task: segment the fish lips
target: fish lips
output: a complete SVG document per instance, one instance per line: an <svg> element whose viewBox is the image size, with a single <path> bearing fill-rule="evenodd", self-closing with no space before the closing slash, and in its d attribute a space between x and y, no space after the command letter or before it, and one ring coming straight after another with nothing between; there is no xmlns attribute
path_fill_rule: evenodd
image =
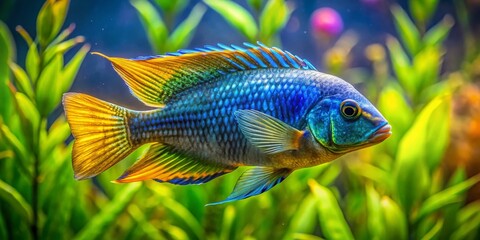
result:
<svg viewBox="0 0 480 240"><path fill-rule="evenodd" d="M392 127L388 123L384 123L386 124L384 125L377 130L369 137L368 142L369 143L378 143L382 142L392 135Z"/></svg>
<svg viewBox="0 0 480 240"><path fill-rule="evenodd" d="M336 153L343 154L364 148L377 144L384 141L385 140L392 135L392 126L387 123L385 123L385 124L372 133L370 137L364 142L360 143L356 145L351 145L347 146L337 145L333 143L330 147L327 147L331 152Z"/></svg>

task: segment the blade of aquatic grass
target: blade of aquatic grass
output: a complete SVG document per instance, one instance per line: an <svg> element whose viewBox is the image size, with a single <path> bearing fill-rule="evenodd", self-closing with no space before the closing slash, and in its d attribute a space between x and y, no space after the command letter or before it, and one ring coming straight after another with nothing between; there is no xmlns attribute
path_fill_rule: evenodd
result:
<svg viewBox="0 0 480 240"><path fill-rule="evenodd" d="M11 115L10 113L12 109L12 97L9 90L8 85L10 81L9 71L9 67L8 63L11 62L15 55L15 47L13 39L10 32L5 24L0 20L0 49L2 49L0 52L0 112L0 116L8 123Z"/></svg>
<svg viewBox="0 0 480 240"><path fill-rule="evenodd" d="M146 235L150 239L166 239L166 237L160 232L156 226L152 224L152 222L148 220L145 216L146 215L143 211L143 206L141 210L138 205L139 204L130 204L127 209L128 212L132 218L133 219L137 222L138 228L141 228L142 230Z"/></svg>
<svg viewBox="0 0 480 240"><path fill-rule="evenodd" d="M424 45L428 47L431 46L437 46L443 43L444 41L447 37L450 32L450 31L454 24L454 20L450 15L446 15L441 21L427 31L423 39Z"/></svg>
<svg viewBox="0 0 480 240"><path fill-rule="evenodd" d="M33 84L35 83L39 74L40 68L40 57L38 52L37 45L36 43L32 43L30 46L26 56L25 65L29 78Z"/></svg>
<svg viewBox="0 0 480 240"><path fill-rule="evenodd" d="M188 210L197 220L201 224L204 219L206 210L205 205L207 202L207 194L204 188L197 186L186 186L174 196L183 206L188 209Z"/></svg>
<svg viewBox="0 0 480 240"><path fill-rule="evenodd" d="M378 108L389 122L395 132L384 144L388 146L389 153L393 154L396 153L401 138L412 124L414 117L414 113L412 109L405 98L402 89L396 84L388 83L385 87L380 94L378 102ZM399 111L403 114L398 114Z"/></svg>
<svg viewBox="0 0 480 240"><path fill-rule="evenodd" d="M232 1L222 1L204 0L204 3L209 6L223 17L228 23L234 27L245 36L248 40L253 42L258 34L258 29L254 19L252 15L245 9L243 7Z"/></svg>
<svg viewBox="0 0 480 240"><path fill-rule="evenodd" d="M90 45L88 44L84 44L77 52L65 65L61 74L62 79L60 80L58 84L60 85L60 93L62 94L70 89L71 86L86 55L90 49Z"/></svg>
<svg viewBox="0 0 480 240"><path fill-rule="evenodd" d="M444 96L439 96L427 104L418 115L412 126L400 141L396 157L396 161L394 167L394 180L396 188L395 196L399 201L406 212L410 212L413 205L420 199L425 196L431 180L430 177L430 161L436 162L439 160L434 158L440 156L435 153L431 149L433 142L441 140L441 135L445 133L438 131L445 131L445 129L431 129L432 122L443 121L436 118L438 115L437 111L445 111L445 107L448 102ZM423 162L418 160L423 158ZM441 146L444 144L437 143Z"/></svg>
<svg viewBox="0 0 480 240"><path fill-rule="evenodd" d="M384 226L384 221L380 201L380 197L379 193L375 190L371 184L367 184L365 188L366 194L366 203L368 215L367 216L367 228L369 233L370 239L385 239L392 234L390 233L386 233Z"/></svg>
<svg viewBox="0 0 480 240"><path fill-rule="evenodd" d="M37 107L42 117L47 117L54 109L58 104L60 102L62 93L60 91L59 83L57 83L63 66L63 55L57 54L42 70L38 79L35 91Z"/></svg>
<svg viewBox="0 0 480 240"><path fill-rule="evenodd" d="M404 212L400 208L397 203L387 196L383 196L381 200L381 207L383 215L384 222L380 225L384 227L384 231L388 234L389 238L393 240L404 240L408 239L407 220Z"/></svg>
<svg viewBox="0 0 480 240"><path fill-rule="evenodd" d="M8 239L8 232L6 223L4 219L4 214L2 213L0 213L0 239Z"/></svg>
<svg viewBox="0 0 480 240"><path fill-rule="evenodd" d="M235 234L232 233L232 228L236 215L237 215L235 209L232 205L230 205L225 208L222 220L222 227L220 231L220 235L219 239L222 240L227 240L231 239L235 237Z"/></svg>
<svg viewBox="0 0 480 240"><path fill-rule="evenodd" d="M308 183L311 189L312 194L317 200L317 208L319 219L320 224L322 231L328 239L354 239L351 231L347 223L335 197L335 196L331 190L318 184L315 180L310 180Z"/></svg>
<svg viewBox="0 0 480 240"><path fill-rule="evenodd" d="M96 239L101 238L105 231L109 226L112 226L114 221L123 213L130 203L135 195L141 187L141 183L131 183L126 185L124 189L115 196L106 206L102 207L102 210L92 218L89 221L85 227L73 238L77 240L90 239Z"/></svg>
<svg viewBox="0 0 480 240"><path fill-rule="evenodd" d="M174 1L168 0L154 0L155 3L164 11L170 13L177 13L183 10L186 6L188 2L188 0L178 0Z"/></svg>
<svg viewBox="0 0 480 240"><path fill-rule="evenodd" d="M14 212L20 216L21 216L22 220L26 222L27 223L31 223L32 221L32 217L33 215L31 206L28 203L18 191L12 186L8 184L1 180L0 181L0 198L4 200L11 208Z"/></svg>
<svg viewBox="0 0 480 240"><path fill-rule="evenodd" d="M444 219L442 218L440 218L435 221L433 226L429 229L429 231L424 234L420 239L424 240L437 239L438 239L440 233L444 223Z"/></svg>
<svg viewBox="0 0 480 240"><path fill-rule="evenodd" d="M15 78L15 84L18 90L19 91L26 94L30 99L34 99L34 92L33 88L32 83L26 72L23 69L13 62L11 62L8 64ZM8 89L5 85L5 89L7 89L8 91Z"/></svg>
<svg viewBox="0 0 480 240"><path fill-rule="evenodd" d="M66 121L64 116L59 116L52 124L49 129L48 134L45 140L41 146L41 158L43 159L47 159L47 156L52 152L54 148L59 146L63 144L67 139L70 135L70 129L68 124Z"/></svg>
<svg viewBox="0 0 480 240"><path fill-rule="evenodd" d="M175 217L184 230L188 231L189 236L199 239L204 239L204 233L203 229L201 225L198 221L184 206L180 204L173 198L168 197L164 197L162 200L163 205L169 212L171 217Z"/></svg>
<svg viewBox="0 0 480 240"><path fill-rule="evenodd" d="M82 36L77 36L77 37L64 41L54 45L50 45L50 47L45 50L43 54L43 61L45 62L49 62L52 58L58 54L63 54L80 43L84 42L85 38Z"/></svg>
<svg viewBox="0 0 480 240"><path fill-rule="evenodd" d="M20 140L13 134L8 126L3 123L0 118L0 137L4 139L5 141L11 148L15 154L15 156L19 158L19 163L20 168L26 176L32 176L32 170L28 167L30 162L31 162L31 155L28 153L26 148Z"/></svg>
<svg viewBox="0 0 480 240"><path fill-rule="evenodd" d="M195 31L203 16L206 11L206 7L202 4L196 4L186 19L181 22L173 32L172 32L167 41L167 47L168 47L167 51L175 51L184 48L190 41Z"/></svg>
<svg viewBox="0 0 480 240"><path fill-rule="evenodd" d="M130 3L135 7L138 12L141 21L146 31L147 36L150 43L154 51L158 53L163 52L168 34L168 30L164 22L151 3L145 0L131 0Z"/></svg>
<svg viewBox="0 0 480 240"><path fill-rule="evenodd" d="M391 11L393 15L395 27L398 33L400 38L411 56L413 56L419 51L421 42L420 34L414 23L410 19L405 11L398 5L391 6Z"/></svg>
<svg viewBox="0 0 480 240"><path fill-rule="evenodd" d="M69 2L68 0L58 0L56 1L46 1L42 7L37 17L37 33L41 47L44 48L56 37L60 30L64 22L67 13Z"/></svg>
<svg viewBox="0 0 480 240"><path fill-rule="evenodd" d="M171 225L164 225L166 226L162 226L162 227L169 236L168 240L169 239L180 240L191 239L187 233L181 228L177 226Z"/></svg>
<svg viewBox="0 0 480 240"><path fill-rule="evenodd" d="M462 194L461 198L462 198L459 202L448 205L441 209L441 213L444 217L444 224L441 231L440 236L451 236L456 229L457 220L459 216L460 211L465 204L466 194ZM459 184L465 181L467 177L464 169L460 167L455 170L453 176L449 180L447 184L443 188L451 187L455 185Z"/></svg>
<svg viewBox="0 0 480 240"><path fill-rule="evenodd" d="M480 200L471 203L462 208L458 213L457 221L455 225L455 230L451 236L451 239L457 240L458 239L475 239L476 235L478 238L478 230L480 227Z"/></svg>
<svg viewBox="0 0 480 240"><path fill-rule="evenodd" d="M260 34L259 38L266 44L272 44L271 37L284 27L288 20L292 11L288 6L284 0L269 0L266 4L263 10L260 15L259 20L260 29L259 34Z"/></svg>
<svg viewBox="0 0 480 240"><path fill-rule="evenodd" d="M480 182L480 175L477 175L464 181L451 187L445 189L431 196L425 200L421 206L417 215L414 221L419 221L423 218L449 205L460 201L463 199L462 196L468 189L479 182Z"/></svg>
<svg viewBox="0 0 480 240"><path fill-rule="evenodd" d="M430 86L437 81L438 81L440 69L443 61L443 57L444 53L442 53L438 47L434 46L435 47L425 47L414 56L412 62L413 66L413 70L417 77L417 89L422 90Z"/></svg>
<svg viewBox="0 0 480 240"><path fill-rule="evenodd" d="M396 39L392 37L387 37L387 47L390 53L390 58L392 63L392 67L397 78L401 85L405 89L409 96L415 99L418 91L416 83L417 82L417 78L415 74L412 69L410 60Z"/></svg>
<svg viewBox="0 0 480 240"><path fill-rule="evenodd" d="M428 147L426 144L426 162L429 169L430 173L436 171L444 158L445 152L450 142L450 133L451 117L450 117L452 106L452 95L444 95L436 98L432 104L438 104L435 109L433 109L429 118L430 120L426 123L425 128L427 129L426 138L426 143L428 143ZM438 103L434 102L437 101Z"/></svg>
<svg viewBox="0 0 480 240"><path fill-rule="evenodd" d="M37 143L38 139L38 133L37 129L38 129L40 125L41 119L40 115L36 107L30 98L29 98L24 94L20 92L15 92L15 106L17 113L21 120L22 126L23 135L26 136L30 135L30 143L33 144Z"/></svg>
<svg viewBox="0 0 480 240"><path fill-rule="evenodd" d="M316 222L315 218L317 217L317 199L312 195L307 195L298 205L297 210L293 214L286 234L284 239L292 239L295 234L302 233L306 234L308 233L312 233L315 227Z"/></svg>
<svg viewBox="0 0 480 240"><path fill-rule="evenodd" d="M417 23L419 27L423 29L430 19L434 13L437 7L438 0L410 0L409 2L410 10L412 14L413 18Z"/></svg>
<svg viewBox="0 0 480 240"><path fill-rule="evenodd" d="M73 204L75 204L78 197L74 187L75 180L72 177L72 172L64 170L71 167L71 154L63 154L63 156L58 156L55 158L62 158L53 173L45 176L50 180L48 184L52 186L47 192L43 190L46 200L44 208L46 213L47 213L45 222L42 233L43 239L60 239L65 238L69 228L69 223L71 216ZM47 181L47 178L44 183L39 187L43 188ZM51 161L50 164L54 165Z"/></svg>

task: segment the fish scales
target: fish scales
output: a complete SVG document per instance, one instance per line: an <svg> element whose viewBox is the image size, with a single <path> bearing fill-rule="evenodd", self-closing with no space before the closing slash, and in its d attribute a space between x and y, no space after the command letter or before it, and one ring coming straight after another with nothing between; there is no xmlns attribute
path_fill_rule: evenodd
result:
<svg viewBox="0 0 480 240"><path fill-rule="evenodd" d="M250 144L240 131L236 123L234 112L239 109L251 109L258 110L277 118L298 129L304 129L306 124L306 115L315 103L325 96L339 90L336 77L313 71L283 69L269 69L265 70L255 70L235 73L189 89L183 92L179 93L166 104L165 108L145 113L137 112L129 119L128 124L132 142L139 144L156 141L174 145L178 148L207 159L238 165L269 165L265 155ZM349 84L342 84L342 91L349 91L351 87Z"/></svg>

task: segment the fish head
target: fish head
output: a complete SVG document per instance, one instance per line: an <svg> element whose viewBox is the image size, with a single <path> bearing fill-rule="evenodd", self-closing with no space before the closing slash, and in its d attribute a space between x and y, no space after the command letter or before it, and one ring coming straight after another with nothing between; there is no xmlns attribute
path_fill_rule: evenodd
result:
<svg viewBox="0 0 480 240"><path fill-rule="evenodd" d="M308 127L317 142L332 152L337 153L345 153L377 144L388 138L391 134L391 127L388 122L374 106L362 95L355 91L353 92L347 92L330 96L323 99L312 109L307 118Z"/></svg>

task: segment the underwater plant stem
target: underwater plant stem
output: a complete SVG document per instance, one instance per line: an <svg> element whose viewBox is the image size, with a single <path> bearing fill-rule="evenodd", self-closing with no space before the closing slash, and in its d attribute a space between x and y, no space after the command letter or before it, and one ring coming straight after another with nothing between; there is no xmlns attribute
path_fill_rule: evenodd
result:
<svg viewBox="0 0 480 240"><path fill-rule="evenodd" d="M39 183L38 179L39 173L39 161L38 156L34 156L34 171L32 179L32 199L33 219L31 228L33 240L34 239L39 239L38 218L38 188Z"/></svg>
<svg viewBox="0 0 480 240"><path fill-rule="evenodd" d="M33 147L34 161L32 183L32 204L33 216L31 228L32 238L35 240L39 239L39 208L38 203L39 197L38 192L39 194L39 187L40 165L40 147L39 140L41 133L41 129L43 125L44 120L43 117L38 125L37 134L37 138L33 140Z"/></svg>

